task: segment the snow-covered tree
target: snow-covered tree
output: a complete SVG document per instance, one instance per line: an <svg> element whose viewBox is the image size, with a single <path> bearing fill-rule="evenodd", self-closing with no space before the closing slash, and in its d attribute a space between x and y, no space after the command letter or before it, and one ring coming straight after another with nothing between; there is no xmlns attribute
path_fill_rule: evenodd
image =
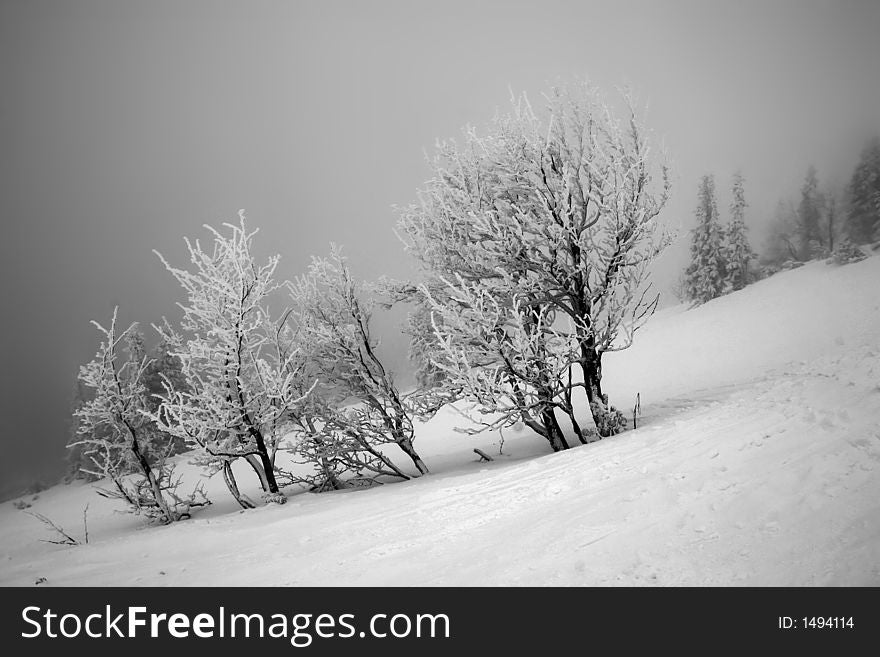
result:
<svg viewBox="0 0 880 657"><path fill-rule="evenodd" d="M180 359L187 389L178 389L168 380L162 403L154 418L162 429L199 448L203 463L214 471L222 470L229 490L245 509L254 504L240 494L231 467L232 460L244 459L257 474L267 501L284 502L275 475L275 455L290 426L290 414L307 396L310 384L303 380L304 366L301 352L293 343L294 335L284 329L285 314L278 319L271 317L267 305L270 296L282 286L273 277L279 259L276 255L260 266L251 251L256 230L248 231L242 210L237 225L225 224L226 234L207 226L213 237L213 248L208 250L186 239L193 271L175 268L160 254L156 253L187 294L187 301L182 304L181 335L167 327L156 327L173 346L172 353Z"/></svg>
<svg viewBox="0 0 880 657"><path fill-rule="evenodd" d="M331 487L345 486L347 477L353 480L373 479L381 474L408 478L380 448L384 445L396 445L422 474L429 472L414 446L413 416L418 412L407 395L402 394L377 352L378 342L372 335L370 325L375 303L367 286L353 278L341 250L332 244L329 258L313 258L308 273L287 284L292 301L290 321L306 347L310 370L319 382L320 394L315 395L304 413L297 415L301 454L306 449L321 471L333 462L332 476L326 478Z"/></svg>
<svg viewBox="0 0 880 657"><path fill-rule="evenodd" d="M725 290L740 290L750 282L750 263L756 256L748 241L747 230L744 219L746 205L743 176L738 172L734 177L732 192L732 200L730 208L731 218L725 231L724 258L726 269Z"/></svg>
<svg viewBox="0 0 880 657"><path fill-rule="evenodd" d="M824 195L826 200L825 207L825 229L827 249L830 253L833 253L838 243L838 233L840 229L837 210L837 199L835 194L831 191Z"/></svg>
<svg viewBox="0 0 880 657"><path fill-rule="evenodd" d="M846 218L847 232L851 240L857 244L862 244L880 240L880 138L874 138L865 146L849 183L849 206Z"/></svg>
<svg viewBox="0 0 880 657"><path fill-rule="evenodd" d="M816 167L809 166L801 191L801 198L797 209L798 223L799 248L802 261L825 256L827 252L827 244L821 225L821 220L823 212L824 199L819 190L819 185Z"/></svg>
<svg viewBox="0 0 880 657"><path fill-rule="evenodd" d="M666 166L661 162L655 174L655 157L630 98L625 99L625 119L620 122L589 84L551 89L543 112L536 112L525 96L514 98L511 112L497 115L484 133L467 127L461 144L451 140L439 143L430 164L434 174L419 194L419 202L401 211L399 232L408 250L421 263L425 279L418 287L424 307L414 315L422 326L430 319L431 339L421 344L427 369L489 411L499 412L513 421L518 415L557 449L566 446L553 412L567 402L573 389L582 388L599 434L608 435L620 429L601 387L603 353L630 345L634 333L656 306L657 297L649 293L648 264L669 241L656 220L667 199L669 185ZM581 382L569 379L572 363L580 368ZM574 432L583 438L586 432L577 427Z"/></svg>
<svg viewBox="0 0 880 657"><path fill-rule="evenodd" d="M465 414L478 425L476 431L492 428L502 428L521 422L546 439L555 452L570 447L555 411L566 413L577 436L582 442L588 442L589 432L578 423L572 398L574 387L571 377L572 369L578 361L577 342L567 330L554 327L557 315L548 304L532 303L526 296L501 296L497 287L489 288L479 282L469 282L459 275L448 281L443 295L438 295L426 285L422 288L432 311L434 339L432 361L465 398L474 404L473 412Z"/></svg>
<svg viewBox="0 0 880 657"><path fill-rule="evenodd" d="M764 244L760 260L762 264L771 271L776 270L786 262L799 260L797 241L797 215L795 209L790 201L779 200L775 209L774 214L769 223L769 232Z"/></svg>
<svg viewBox="0 0 880 657"><path fill-rule="evenodd" d="M83 452L84 446L79 443L79 420L75 412L80 409L82 405L94 397L93 390L84 385L77 375L71 394L69 406L70 414L68 425L68 436L67 445L65 482L80 480L91 482L100 478L99 476L90 472L93 465L90 458ZM101 429L102 433L107 433L107 429Z"/></svg>
<svg viewBox="0 0 880 657"><path fill-rule="evenodd" d="M861 261L867 257L864 252L847 237L841 240L831 255L826 261L828 264L843 265Z"/></svg>
<svg viewBox="0 0 880 657"><path fill-rule="evenodd" d="M168 378L180 389L185 389L185 381L180 370L180 360L168 352L169 346L163 339L152 351L143 374L143 380L146 390L145 406L148 411L155 412L160 404L157 394L164 391L163 381ZM85 386L81 380L77 378L70 405L72 418L67 458L68 470L65 476L65 480L83 479L89 482L97 479L98 475L92 473L93 466L91 460L84 452L84 445L79 444L78 432L79 424L74 412L85 403L94 398L94 390ZM146 425L151 433L158 432L162 436L152 436L146 443L146 454L148 461L153 462L152 450L154 445L160 446L160 453L165 456L178 454L189 449L182 439L160 431L155 425ZM105 426L95 432L109 434L109 428ZM143 344L143 339L139 338L138 343Z"/></svg>
<svg viewBox="0 0 880 657"><path fill-rule="evenodd" d="M144 353L143 337L137 332L135 323L121 333L117 333L117 308L108 327L92 322L104 337L95 358L80 369L79 380L90 393L90 398L79 405L73 415L78 422L77 435L69 446L78 450L89 463L79 466L91 476L110 479L113 489L99 489L106 497L123 500L130 510L167 523L189 516L191 508L209 503L200 488L187 498L177 495L179 480L173 477L173 466L167 459L173 449L173 442L168 435L160 432L149 415L151 403L146 385L146 374L153 363ZM123 343L125 355L120 354L120 347Z"/></svg>
<svg viewBox="0 0 880 657"><path fill-rule="evenodd" d="M697 225L691 232L691 262L685 273L686 292L689 299L699 304L712 300L724 293L726 275L726 267L724 243L724 230L720 223L715 192L714 178L710 175L705 175L701 180L698 193L698 202L696 210Z"/></svg>

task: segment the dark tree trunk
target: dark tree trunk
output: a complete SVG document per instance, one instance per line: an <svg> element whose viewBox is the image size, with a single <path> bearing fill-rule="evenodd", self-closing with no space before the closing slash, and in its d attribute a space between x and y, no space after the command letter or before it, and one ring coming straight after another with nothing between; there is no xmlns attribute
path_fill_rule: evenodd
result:
<svg viewBox="0 0 880 657"><path fill-rule="evenodd" d="M175 522L178 518L177 514L171 511L165 499L158 481L147 459L140 449L136 433L133 427L126 421L126 427L129 432L131 440L130 449L140 465L141 469L149 484L154 496L156 503L163 515L166 523Z"/></svg>
<svg viewBox="0 0 880 657"><path fill-rule="evenodd" d="M223 461L223 472L224 480L229 490L232 495L243 509L251 509L256 506L245 497L240 494L236 481L233 474L230 461Z"/></svg>
<svg viewBox="0 0 880 657"><path fill-rule="evenodd" d="M524 424L538 434L547 439L554 451L559 451L570 448L556 419L553 406L548 404L543 406L537 419L529 410L523 393L518 387L516 381L512 379L513 394L520 407L520 417ZM553 395L549 391L543 390L541 399L552 399Z"/></svg>
<svg viewBox="0 0 880 657"><path fill-rule="evenodd" d="M829 254L834 252L834 232L835 210L835 204L833 199L832 199L829 206L828 221L828 238L829 246L828 248Z"/></svg>
<svg viewBox="0 0 880 657"><path fill-rule="evenodd" d="M601 388L601 356L592 348L582 349L583 355L580 362L584 378L588 399L590 401L598 400L602 402L603 396Z"/></svg>
<svg viewBox="0 0 880 657"><path fill-rule="evenodd" d="M261 482L263 486L264 492L273 493L278 493L279 489L274 474L274 469L271 458L269 456L265 441L261 432L251 428L252 434L256 441L260 463L263 471L261 478Z"/></svg>
<svg viewBox="0 0 880 657"><path fill-rule="evenodd" d="M564 441L564 436L560 441L560 435L554 433L550 430L543 423L538 421L532 417L523 416L523 423L536 433L548 440L554 451L561 451L568 448Z"/></svg>
<svg viewBox="0 0 880 657"><path fill-rule="evenodd" d="M569 449L569 446L559 425L552 407L547 407L541 411L540 416L542 425L544 430L542 434L548 441L552 449L556 452Z"/></svg>
<svg viewBox="0 0 880 657"><path fill-rule="evenodd" d="M251 467L260 481L261 488L264 492L268 492L268 481L261 461L255 454L248 454L243 457L245 460Z"/></svg>
<svg viewBox="0 0 880 657"><path fill-rule="evenodd" d="M572 367L568 367L568 385L564 395L565 407L562 409L568 417L575 435L582 444L588 444L587 439L576 417L573 402L573 382Z"/></svg>
<svg viewBox="0 0 880 657"><path fill-rule="evenodd" d="M601 353L597 350L594 336L592 332L591 311L591 304L581 295L573 295L572 303L575 311L583 323L577 324L577 332L580 351L579 363L582 370L585 388L592 417L599 435L603 437L609 435L607 427L609 423L604 419L608 412L601 386L602 371L601 366Z"/></svg>
<svg viewBox="0 0 880 657"><path fill-rule="evenodd" d="M406 480L411 478L402 471L387 457L368 443L365 439L353 431L347 431L348 435L360 444L364 450L372 455L389 469L390 473Z"/></svg>
<svg viewBox="0 0 880 657"><path fill-rule="evenodd" d="M398 440L397 443L402 451L411 459L420 474L424 475L429 473L428 469L413 446L412 441L409 437L403 437Z"/></svg>
<svg viewBox="0 0 880 657"><path fill-rule="evenodd" d="M582 356L579 364L582 369L585 387L591 413L599 435L605 437L610 435L606 418L608 414L608 410L606 402L601 386L602 373L601 368L601 355L592 345L581 345Z"/></svg>
<svg viewBox="0 0 880 657"><path fill-rule="evenodd" d="M265 440L260 430L255 427L249 412L242 390L237 382L241 371L240 352L235 363L237 367L234 380L237 392L238 405L243 414L243 424L247 432L255 441L260 462L259 466L253 462L251 455L245 457L259 477L264 492L274 494L279 492L274 473L274 465L269 455ZM231 405L233 398L233 391L231 383L227 379L227 400ZM224 365L227 367L233 363L228 354ZM241 345L241 336L239 336L239 350Z"/></svg>
<svg viewBox="0 0 880 657"><path fill-rule="evenodd" d="M265 479L267 483L267 492L272 493L278 493L279 489L274 474L274 469L271 460L266 452L262 450L260 457L265 476Z"/></svg>
<svg viewBox="0 0 880 657"><path fill-rule="evenodd" d="M547 431L547 437L550 444L554 451L561 451L570 448L558 423L553 408L549 407L541 412L542 421Z"/></svg>
<svg viewBox="0 0 880 657"><path fill-rule="evenodd" d="M582 429L575 416L573 409L567 412L574 432L579 441L583 444L588 444L587 436L584 433Z"/></svg>

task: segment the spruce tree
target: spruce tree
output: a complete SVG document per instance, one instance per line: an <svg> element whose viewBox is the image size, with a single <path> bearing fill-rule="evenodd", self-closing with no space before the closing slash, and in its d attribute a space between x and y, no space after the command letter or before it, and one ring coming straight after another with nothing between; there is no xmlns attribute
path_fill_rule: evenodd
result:
<svg viewBox="0 0 880 657"><path fill-rule="evenodd" d="M701 181L698 194L698 204L696 209L697 227L691 231L692 238L691 249L691 263L685 273L686 292L689 299L699 304L704 303L721 295L724 291L726 272L723 244L723 229L719 222L713 175L705 175Z"/></svg>
<svg viewBox="0 0 880 657"><path fill-rule="evenodd" d="M834 194L829 192L826 205L827 210L826 215L826 220L827 248L829 253L833 253L836 245L837 221L837 202Z"/></svg>
<svg viewBox="0 0 880 657"><path fill-rule="evenodd" d="M777 204L775 211L769 225L769 232L764 247L761 260L773 270L780 268L787 262L800 260L797 245L798 226L796 210L791 202L780 199Z"/></svg>
<svg viewBox="0 0 880 657"><path fill-rule="evenodd" d="M875 138L863 149L859 162L854 171L849 186L850 203L846 219L846 231L850 239L857 244L868 243L880 239L880 138Z"/></svg>
<svg viewBox="0 0 880 657"><path fill-rule="evenodd" d="M166 337L162 337L153 352L153 358L144 373L144 382L147 392L147 407L149 412L154 413L158 412L161 401L161 396L166 392L165 385L169 384L173 389L185 392L190 392L182 367L181 359L173 353L175 346L168 341ZM165 446L168 455L180 454L190 449L183 438L161 431L154 424L153 428L161 437L160 443ZM164 326L170 328L166 320Z"/></svg>
<svg viewBox="0 0 880 657"><path fill-rule="evenodd" d="M749 283L749 264L756 256L750 245L746 234L747 228L744 222L744 213L747 205L744 193L744 182L742 174L738 173L734 176L732 192L733 199L730 206L731 218L726 230L726 242L724 252L726 268L725 291L740 290Z"/></svg>
<svg viewBox="0 0 880 657"><path fill-rule="evenodd" d="M820 223L823 201L818 189L818 180L816 168L809 166L801 191L801 198L798 208L799 238L799 247L802 260L808 260L825 255L823 250L826 245Z"/></svg>

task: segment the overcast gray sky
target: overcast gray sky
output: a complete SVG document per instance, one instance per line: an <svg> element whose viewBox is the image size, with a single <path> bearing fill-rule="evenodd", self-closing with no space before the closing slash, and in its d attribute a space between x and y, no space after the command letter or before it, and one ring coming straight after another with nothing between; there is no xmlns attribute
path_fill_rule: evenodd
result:
<svg viewBox="0 0 880 657"><path fill-rule="evenodd" d="M295 276L333 240L344 244L358 276L405 275L410 270L392 231L395 219L390 205L409 202L427 173L422 154L439 137L455 136L466 122L481 124L508 101L508 87L536 95L556 78L587 77L605 89L628 82L650 104L648 123L665 142L675 164L676 186L666 221L682 228L682 238L658 266L658 282L667 287L682 266L699 175L715 173L724 209L730 176L740 168L746 177L750 222L756 225L771 214L778 197L795 195L808 164L814 162L824 183L845 184L865 138L880 131L880 2L774 1L518 2L436 1L266 2L82 0L3 0L0 4L0 94L3 302L3 457L0 461L0 487L59 472L64 451L68 405L78 365L92 358L98 342L89 319L105 320L119 303L122 321L154 321L173 313L179 290L151 252L156 247L178 265L184 262L182 236L203 236L201 224L233 220L241 207L260 230L258 249L283 254L281 275Z"/></svg>

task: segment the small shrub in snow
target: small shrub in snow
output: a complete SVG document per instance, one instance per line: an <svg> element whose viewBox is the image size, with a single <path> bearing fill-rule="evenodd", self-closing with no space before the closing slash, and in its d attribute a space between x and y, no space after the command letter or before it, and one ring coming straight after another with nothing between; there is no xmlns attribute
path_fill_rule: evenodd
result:
<svg viewBox="0 0 880 657"><path fill-rule="evenodd" d="M268 503L282 504L286 503L287 499L284 494L280 493L263 493L263 499L265 503L270 504Z"/></svg>
<svg viewBox="0 0 880 657"><path fill-rule="evenodd" d="M610 406L606 412L600 414L603 419L602 426L597 426L598 431L600 436L609 436L618 434L626 430L628 422L627 419L621 411L614 406ZM604 394L602 401L606 406L608 403L608 396ZM593 404L598 403L594 400Z"/></svg>
<svg viewBox="0 0 880 657"><path fill-rule="evenodd" d="M805 263L800 261L792 260L786 260L780 267L780 271L786 271L802 267Z"/></svg>
<svg viewBox="0 0 880 657"><path fill-rule="evenodd" d="M810 259L815 260L827 258L830 255L827 247L818 240L810 240L808 246L808 254Z"/></svg>
<svg viewBox="0 0 880 657"><path fill-rule="evenodd" d="M767 278L781 271L781 265L775 264L770 264L761 268L760 273L760 278Z"/></svg>
<svg viewBox="0 0 880 657"><path fill-rule="evenodd" d="M852 243L848 238L841 242L826 263L837 265L842 265L860 261L867 257L863 251L857 246Z"/></svg>

